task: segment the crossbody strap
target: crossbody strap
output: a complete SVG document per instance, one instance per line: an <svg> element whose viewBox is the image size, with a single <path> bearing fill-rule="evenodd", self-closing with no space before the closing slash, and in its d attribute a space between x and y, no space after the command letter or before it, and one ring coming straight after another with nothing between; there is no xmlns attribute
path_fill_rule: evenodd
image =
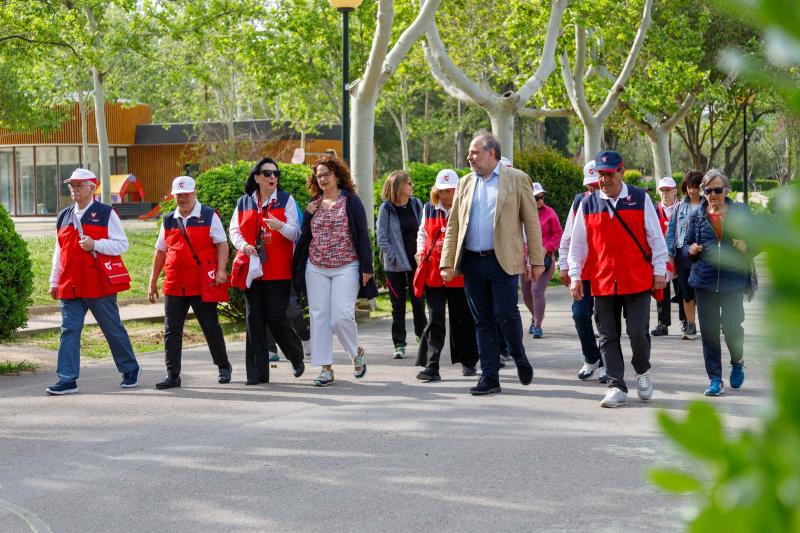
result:
<svg viewBox="0 0 800 533"><path fill-rule="evenodd" d="M440 228L433 240L424 259L424 261L427 261L430 257L434 248L434 247L440 236L443 233Z"/></svg>
<svg viewBox="0 0 800 533"><path fill-rule="evenodd" d="M202 265L193 247L186 231L185 226L182 219L175 215L175 219L179 228L180 232L188 246L198 267L201 267Z"/></svg>
<svg viewBox="0 0 800 533"><path fill-rule="evenodd" d="M643 257L647 263L650 263L652 259L652 255L646 253L643 247L635 235L626 223L620 216L618 212L610 200L606 198L605 202L612 211L614 215L614 218L618 220L628 234L633 240L639 249Z"/></svg>

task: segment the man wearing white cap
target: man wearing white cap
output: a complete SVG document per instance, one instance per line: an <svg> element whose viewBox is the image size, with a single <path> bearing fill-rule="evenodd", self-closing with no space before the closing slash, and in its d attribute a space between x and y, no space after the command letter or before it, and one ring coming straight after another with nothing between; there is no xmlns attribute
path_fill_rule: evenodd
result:
<svg viewBox="0 0 800 533"><path fill-rule="evenodd" d="M673 177L664 177L658 181L658 190L661 200L656 207L656 210L663 234L666 235L670 220L677 204L677 185ZM651 332L651 336L668 336L668 328L671 324L671 293L669 282L664 289L663 298L657 301L657 308L658 324ZM673 267L668 263L668 270L667 279L672 281L677 295L679 292L679 287L674 276ZM682 323L686 322L686 318L681 299L679 299L679 317Z"/></svg>
<svg viewBox="0 0 800 533"><path fill-rule="evenodd" d="M128 334L121 321L115 293L127 290L130 286L130 279L119 256L128 250L128 242L118 216L111 207L93 200L98 178L91 171L79 168L65 181L75 204L62 210L57 216L57 235L50 278L50 297L59 299L62 317L61 336L58 350L57 367L58 382L45 390L52 396L78 393L77 381L80 368L80 338L87 310L91 311L107 340L118 371L122 374L121 388L132 388L138 386L140 370L131 345Z"/></svg>
<svg viewBox="0 0 800 533"><path fill-rule="evenodd" d="M579 300L572 300L572 315L575 326L582 348L584 362L577 375L579 379L584 380L588 379L598 370L599 383L606 383L606 373L595 336L592 320L594 303L588 278L588 272L585 268L581 276L583 283L583 297ZM574 199L563 230L559 248L559 260L560 282L569 289L571 281L568 271L568 255L574 223L574 217L582 200L599 188L598 179L598 174L595 170L596 162L591 160L583 167L583 181L586 191L577 194Z"/></svg>
<svg viewBox="0 0 800 533"><path fill-rule="evenodd" d="M231 366L217 312L217 301L209 302L203 300L201 285L212 280L217 284L224 284L227 280L228 243L224 228L215 210L198 202L193 178L186 176L174 178L171 192L178 208L164 215L156 244L149 286L149 300L154 303L158 296L157 281L163 269L165 273L163 287L165 311L164 324L165 359L167 370L165 378L155 386L159 389L168 389L182 386L180 377L183 330L189 307L193 309L203 332L214 363L218 368L218 383L229 383L231 379Z"/></svg>

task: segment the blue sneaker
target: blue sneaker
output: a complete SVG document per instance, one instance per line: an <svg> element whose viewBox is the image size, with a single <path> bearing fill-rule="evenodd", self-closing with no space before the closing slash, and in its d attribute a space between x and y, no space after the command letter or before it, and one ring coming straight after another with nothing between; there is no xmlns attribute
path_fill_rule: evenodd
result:
<svg viewBox="0 0 800 533"><path fill-rule="evenodd" d="M129 372L123 374L123 379L121 383L120 382L120 387L125 388L136 388L139 384L139 378L141 374L141 367L137 367L136 370Z"/></svg>
<svg viewBox="0 0 800 533"><path fill-rule="evenodd" d="M74 394L79 392L77 385L75 381L60 381L54 385L47 388L46 393L50 395L59 395Z"/></svg>
<svg viewBox="0 0 800 533"><path fill-rule="evenodd" d="M536 338L542 338L543 336L543 332L541 327L539 326L534 326L533 331L533 337Z"/></svg>
<svg viewBox="0 0 800 533"><path fill-rule="evenodd" d="M711 379L709 387L703 392L707 396L718 396L724 394L724 385L721 379L716 377Z"/></svg>
<svg viewBox="0 0 800 533"><path fill-rule="evenodd" d="M532 323L531 323L528 329L528 333L532 335L534 334L535 328L534 324Z"/></svg>
<svg viewBox="0 0 800 533"><path fill-rule="evenodd" d="M739 389L742 385L745 378L745 374L743 369L744 365L742 361L737 363L731 363L730 381L730 385L735 389Z"/></svg>
<svg viewBox="0 0 800 533"><path fill-rule="evenodd" d="M270 352L269 355L269 362L279 362L280 360L280 356L275 352Z"/></svg>

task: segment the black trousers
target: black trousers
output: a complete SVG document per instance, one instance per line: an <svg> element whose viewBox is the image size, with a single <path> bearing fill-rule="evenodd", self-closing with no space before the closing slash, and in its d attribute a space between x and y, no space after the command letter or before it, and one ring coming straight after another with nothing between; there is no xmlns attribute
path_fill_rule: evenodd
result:
<svg viewBox="0 0 800 533"><path fill-rule="evenodd" d="M193 309L202 330L211 354L214 364L221 368L228 368L229 362L225 342L217 311L217 302L207 303L203 302L200 296L176 296L164 295L165 309L164 325L165 329L164 341L165 345L165 361L168 373L173 376L180 375L181 368L182 345L184 326L189 308Z"/></svg>
<svg viewBox="0 0 800 533"><path fill-rule="evenodd" d="M427 321L425 314L423 298L416 298L413 293L413 277L416 266L412 261L414 270L406 272L385 272L392 306L392 338L394 346L406 346L406 335L405 318L407 297L410 295L413 317L414 328L416 336L422 337Z"/></svg>
<svg viewBox="0 0 800 533"><path fill-rule="evenodd" d="M310 332L309 325L304 317L303 308L299 296L291 285L287 311L287 316L290 324L302 341L310 341ZM266 331L268 351L271 353L278 353L277 344L271 331L268 326Z"/></svg>
<svg viewBox="0 0 800 533"><path fill-rule="evenodd" d="M301 340L289 323L287 316L287 309L291 284L291 280L254 280L250 288L245 290L247 333L245 354L247 379L269 379L267 325L275 338L278 345L294 367L302 363L303 355Z"/></svg>
<svg viewBox="0 0 800 533"><path fill-rule="evenodd" d="M724 339L728 349L731 362L741 362L743 358L744 331L742 325L744 319L743 294L741 290L723 292L701 289L695 289L698 316L702 342L704 359L707 372L709 378L722 378L722 358L720 334L720 329L724 335Z"/></svg>
<svg viewBox="0 0 800 533"><path fill-rule="evenodd" d="M668 283L664 288L664 296L662 301L656 302L657 308L658 323L662 325L669 326L671 325L671 293L670 284ZM686 317L683 305L683 300L680 295L680 286L677 278L672 280L672 286L676 295L678 296L679 300L677 303L679 314L679 320L682 322L686 320Z"/></svg>
<svg viewBox="0 0 800 533"><path fill-rule="evenodd" d="M626 310L626 328L632 351L632 366L639 375L650 369L650 351L651 347L649 329L650 305L651 294L649 290L643 292L625 295L595 296L594 310L595 320L600 337L599 347L607 374L609 387L615 387L628 392L624 379L625 364L621 348L621 315L624 306Z"/></svg>
<svg viewBox="0 0 800 533"><path fill-rule="evenodd" d="M474 321L469 308L463 288L431 287L425 287L425 298L428 310L428 321L422 336L423 340L420 344L416 364L420 366L430 367L438 370L446 335L445 319L446 306L449 317L449 329L450 333L449 342L450 355L452 364L460 363L465 366L476 366L478 359L478 353Z"/></svg>

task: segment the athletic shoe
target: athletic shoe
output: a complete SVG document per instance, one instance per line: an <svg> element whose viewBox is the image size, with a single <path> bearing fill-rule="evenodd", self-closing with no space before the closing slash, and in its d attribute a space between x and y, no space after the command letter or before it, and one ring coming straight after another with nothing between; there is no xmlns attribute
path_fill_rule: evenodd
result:
<svg viewBox="0 0 800 533"><path fill-rule="evenodd" d="M528 333L532 335L534 335L535 325L532 323L531 323L528 329Z"/></svg>
<svg viewBox="0 0 800 533"><path fill-rule="evenodd" d="M591 364L589 363L584 363L577 375L578 379L584 380L589 379L600 366L600 359L596 362Z"/></svg>
<svg viewBox="0 0 800 533"><path fill-rule="evenodd" d="M75 394L79 392L77 385L75 381L60 381L46 389L46 393L50 395L58 395Z"/></svg>
<svg viewBox="0 0 800 533"><path fill-rule="evenodd" d="M366 374L367 368L365 356L365 352L363 348L359 346L357 349L357 355L351 358L353 365L353 369L354 377L360 379Z"/></svg>
<svg viewBox="0 0 800 533"><path fill-rule="evenodd" d="M627 393L616 387L611 387L608 391L600 403L601 407L610 408L615 408L623 405L627 403Z"/></svg>
<svg viewBox="0 0 800 533"><path fill-rule="evenodd" d="M709 387L705 389L704 394L707 396L718 396L724 394L724 385L721 378L714 377L716 378L711 378Z"/></svg>
<svg viewBox="0 0 800 533"><path fill-rule="evenodd" d="M664 325L660 324L658 324L655 329L651 330L651 336L667 336L668 334L668 327Z"/></svg>
<svg viewBox="0 0 800 533"><path fill-rule="evenodd" d="M476 366L474 365L463 365L462 370L462 375L468 377L472 376L476 376L477 374Z"/></svg>
<svg viewBox="0 0 800 533"><path fill-rule="evenodd" d="M394 351L394 359L404 359L405 355L405 347L403 346L395 346Z"/></svg>
<svg viewBox="0 0 800 533"><path fill-rule="evenodd" d="M684 321L681 321L681 332L684 333L685 333L688 325L688 323L686 320L682 320Z"/></svg>
<svg viewBox="0 0 800 533"><path fill-rule="evenodd" d="M230 363L225 367L220 367L218 373L218 383L223 384L230 383L231 379L232 370L232 366Z"/></svg>
<svg viewBox="0 0 800 533"><path fill-rule="evenodd" d="M694 323L687 323L687 324L682 336L682 340L692 340L696 339L697 335L696 326Z"/></svg>
<svg viewBox="0 0 800 533"><path fill-rule="evenodd" d="M643 401L647 401L651 399L653 391L652 384L651 374L649 370L644 373L636 375L637 387L637 392L639 399Z"/></svg>
<svg viewBox="0 0 800 533"><path fill-rule="evenodd" d="M534 329L533 333L533 337L539 339L537 338L542 338L543 336L542 328L539 326L535 326Z"/></svg>
<svg viewBox="0 0 800 533"><path fill-rule="evenodd" d="M742 385L745 378L744 368L744 364L740 360L740 362L731 364L730 381L730 385L735 389L739 389Z"/></svg>
<svg viewBox="0 0 800 533"><path fill-rule="evenodd" d="M269 362L278 362L280 361L280 357L277 352L269 352Z"/></svg>
<svg viewBox="0 0 800 533"><path fill-rule="evenodd" d="M328 370L322 369L319 376L314 381L314 385L319 387L323 387L328 385L334 382L334 375L332 370Z"/></svg>
<svg viewBox="0 0 800 533"><path fill-rule="evenodd" d="M136 388L139 384L139 378L141 374L141 367L137 367L136 370L129 372L123 374L123 378L120 384L120 387L125 388Z"/></svg>
<svg viewBox="0 0 800 533"><path fill-rule="evenodd" d="M418 380L426 382L441 381L441 377L438 370L428 367L418 373L416 377Z"/></svg>
<svg viewBox="0 0 800 533"><path fill-rule="evenodd" d="M598 382L602 384L606 384L608 380L608 379L605 367L600 367L598 373Z"/></svg>
<svg viewBox="0 0 800 533"><path fill-rule="evenodd" d="M469 389L472 395L486 395L500 393L501 389L499 382L490 382L481 377L477 385Z"/></svg>

